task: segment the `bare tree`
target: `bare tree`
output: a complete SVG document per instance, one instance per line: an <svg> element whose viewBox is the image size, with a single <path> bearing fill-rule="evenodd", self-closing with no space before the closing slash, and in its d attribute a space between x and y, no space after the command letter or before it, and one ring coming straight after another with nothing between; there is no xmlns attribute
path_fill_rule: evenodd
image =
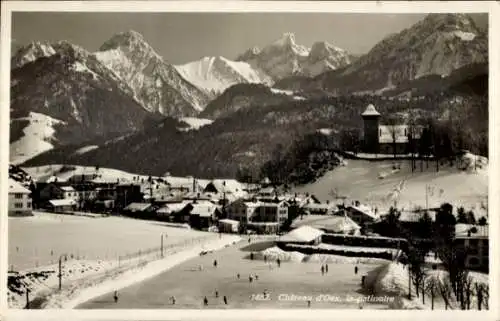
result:
<svg viewBox="0 0 500 321"><path fill-rule="evenodd" d="M438 282L438 289L440 294L444 301L446 310L447 310L449 306L451 309L452 288L449 282L445 280Z"/></svg>

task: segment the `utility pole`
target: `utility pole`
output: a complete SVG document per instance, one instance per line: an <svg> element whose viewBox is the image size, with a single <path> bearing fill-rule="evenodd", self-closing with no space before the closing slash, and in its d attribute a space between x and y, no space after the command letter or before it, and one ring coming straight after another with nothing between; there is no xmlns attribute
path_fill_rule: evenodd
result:
<svg viewBox="0 0 500 321"><path fill-rule="evenodd" d="M59 266L59 271L58 275L59 281L59 292L62 288L62 260L63 256L66 258L66 256L65 254L60 256L59 261L58 268Z"/></svg>
<svg viewBox="0 0 500 321"><path fill-rule="evenodd" d="M26 287L26 309L30 309L30 305L29 294L30 290Z"/></svg>
<svg viewBox="0 0 500 321"><path fill-rule="evenodd" d="M425 278L422 278L422 304L426 305L425 304Z"/></svg>
<svg viewBox="0 0 500 321"><path fill-rule="evenodd" d="M434 282L431 286L431 310L434 310Z"/></svg>
<svg viewBox="0 0 500 321"><path fill-rule="evenodd" d="M408 299L411 300L411 266L408 262L407 267L408 265L408 291L409 289L408 295Z"/></svg>
<svg viewBox="0 0 500 321"><path fill-rule="evenodd" d="M426 206L426 211L428 211L428 193L429 185L426 184L425 188L425 192Z"/></svg>

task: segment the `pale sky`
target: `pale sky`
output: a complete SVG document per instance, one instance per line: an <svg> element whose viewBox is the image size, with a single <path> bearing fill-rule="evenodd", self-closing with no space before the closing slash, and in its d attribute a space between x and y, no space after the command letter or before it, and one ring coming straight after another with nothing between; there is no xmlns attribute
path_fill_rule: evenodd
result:
<svg viewBox="0 0 500 321"><path fill-rule="evenodd" d="M34 41L51 41L66 40L93 52L114 34L123 31L134 30L142 34L148 43L169 63L180 64L199 59L204 56L223 56L232 60L248 49L255 46L262 47L279 38L285 32L294 33L297 44L310 46L316 41L326 41L355 54L365 53L386 36L409 27L416 22L424 18L425 14L392 14L300 13L80 13L69 13L17 12L12 15L12 30L13 48Z"/></svg>

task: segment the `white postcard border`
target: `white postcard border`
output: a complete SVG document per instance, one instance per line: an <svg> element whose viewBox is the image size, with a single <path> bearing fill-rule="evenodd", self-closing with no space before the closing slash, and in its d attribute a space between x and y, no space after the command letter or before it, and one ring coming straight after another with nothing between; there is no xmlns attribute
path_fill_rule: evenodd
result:
<svg viewBox="0 0 500 321"><path fill-rule="evenodd" d="M447 12L465 12L470 13L489 12L489 62L490 66L489 97L489 159L490 165L489 203L490 239L490 284L491 302L489 311L421 311L331 310L324 309L290 310L281 309L265 310L260 309L250 310L50 310L28 311L8 309L6 286L0 287L0 318L4 317L9 320L134 320L205 320L209 319L220 320L330 320L334 319L361 320L439 319L468 320L474 318L485 320L500 320L497 302L500 302L498 281L500 260L498 241L500 218L495 214L500 208L500 195L498 186L500 161L498 153L500 117L498 117L499 95L498 81L500 41L500 17L499 4L493 1L463 2L377 2L373 1L333 2L311 1L297 2L277 1L90 1L3 1L1 7L0 122L0 163L3 170L0 171L0 203L3 207L0 219L0 274L2 285L7 283L7 244L8 240L7 197L9 134L9 105L11 12L15 11L62 12L189 12L193 11L208 12L339 12L392 13Z"/></svg>

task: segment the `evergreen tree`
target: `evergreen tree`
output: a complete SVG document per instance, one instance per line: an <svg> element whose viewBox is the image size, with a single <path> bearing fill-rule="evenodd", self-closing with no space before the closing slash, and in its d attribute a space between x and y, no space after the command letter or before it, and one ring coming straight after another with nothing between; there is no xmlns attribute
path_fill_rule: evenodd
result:
<svg viewBox="0 0 500 321"><path fill-rule="evenodd" d="M474 213L471 209L468 213L467 211L467 223L470 224L476 224L476 221Z"/></svg>
<svg viewBox="0 0 500 321"><path fill-rule="evenodd" d="M459 207L457 210L457 217L458 215L457 223L465 224L469 222L468 221L466 213L464 208L463 207Z"/></svg>

